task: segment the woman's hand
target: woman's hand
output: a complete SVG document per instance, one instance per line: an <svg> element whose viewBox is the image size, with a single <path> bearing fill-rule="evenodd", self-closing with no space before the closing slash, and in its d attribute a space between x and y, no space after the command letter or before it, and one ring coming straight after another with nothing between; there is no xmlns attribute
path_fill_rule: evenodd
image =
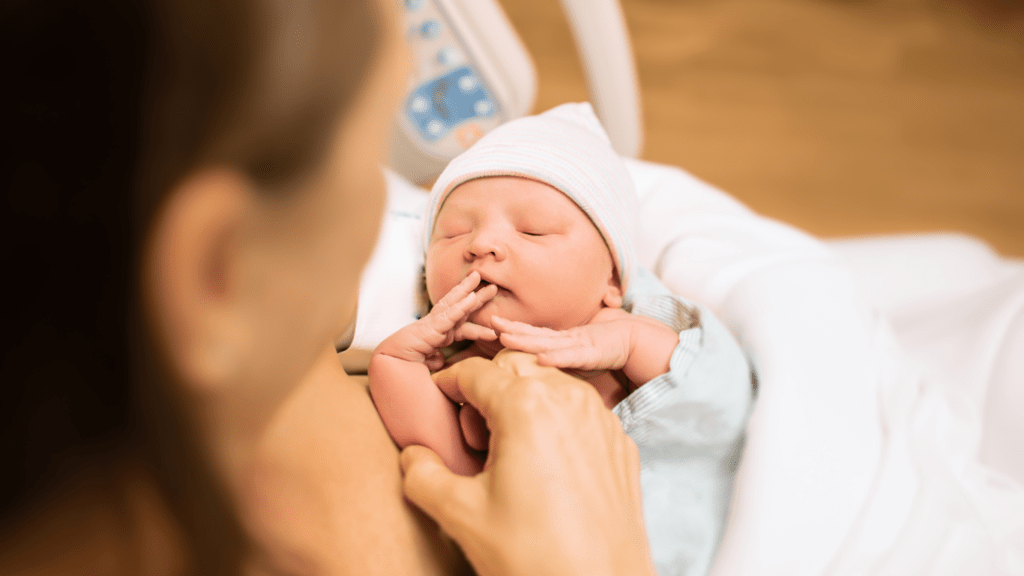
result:
<svg viewBox="0 0 1024 576"><path fill-rule="evenodd" d="M638 454L635 444L625 435L616 416L606 409L592 387L553 368L539 366L534 356L505 349L491 361L472 357L434 375L435 382L453 399L467 401L481 411L491 430L490 451L483 472L473 477L454 476L431 450L418 445L406 448L401 455L405 496L435 519L459 544L480 575L654 575L642 516Z"/></svg>

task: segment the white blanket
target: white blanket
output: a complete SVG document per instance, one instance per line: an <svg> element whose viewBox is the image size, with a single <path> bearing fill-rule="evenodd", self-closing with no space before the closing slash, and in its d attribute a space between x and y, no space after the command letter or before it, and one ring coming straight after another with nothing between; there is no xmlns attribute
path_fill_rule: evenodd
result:
<svg viewBox="0 0 1024 576"><path fill-rule="evenodd" d="M1024 574L1024 489L1021 478L1000 474L978 463L982 435L1001 432L986 429L984 416L994 410L1024 415L1024 378L1024 366L1012 350L1024 350L1024 264L995 257L982 243L954 236L894 237L823 243L789 226L758 216L730 197L678 169L629 160L641 203L638 246L640 264L656 272L674 292L709 305L737 336L757 368L760 389L734 491L727 528L712 575L854 575ZM418 294L424 192L389 175L389 206L378 247L363 277L353 347L368 349L423 310ZM994 386L1019 402L987 407Z"/></svg>
<svg viewBox="0 0 1024 576"><path fill-rule="evenodd" d="M1024 374L993 374L1005 355L1010 322L1024 323L1024 265L998 259L976 242L948 237L839 242L829 246L786 225L756 215L727 196L676 169L635 162L630 165L642 197L641 263L651 267L672 290L708 304L735 332L757 367L760 387L735 488L728 526L712 574L788 574L1024 574L1024 486L978 464L984 398L994 377L1024 382ZM1015 411L1024 417L1024 402Z"/></svg>

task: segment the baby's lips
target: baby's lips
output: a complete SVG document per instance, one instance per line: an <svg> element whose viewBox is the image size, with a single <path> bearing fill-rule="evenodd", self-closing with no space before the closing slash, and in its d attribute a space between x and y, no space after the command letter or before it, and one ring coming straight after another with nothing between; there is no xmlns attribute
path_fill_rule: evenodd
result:
<svg viewBox="0 0 1024 576"><path fill-rule="evenodd" d="M476 270L473 270L467 274L467 279L471 277L474 273L478 275L480 279L474 291L478 291L490 285L497 285L495 283Z"/></svg>
<svg viewBox="0 0 1024 576"><path fill-rule="evenodd" d="M480 281L481 285L496 285L500 289L506 289L493 275L484 272L480 270L473 270L480 275Z"/></svg>
<svg viewBox="0 0 1024 576"><path fill-rule="evenodd" d="M485 301L489 301L494 298L497 294L499 286L491 284L485 284L481 283L474 292L477 293L480 298ZM484 291L488 289L491 286L495 286L494 290L488 291L485 295Z"/></svg>

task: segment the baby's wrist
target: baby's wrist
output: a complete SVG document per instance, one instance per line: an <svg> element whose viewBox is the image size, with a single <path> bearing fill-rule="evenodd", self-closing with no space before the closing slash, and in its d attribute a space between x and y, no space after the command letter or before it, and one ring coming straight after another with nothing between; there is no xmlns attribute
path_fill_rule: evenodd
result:
<svg viewBox="0 0 1024 576"><path fill-rule="evenodd" d="M639 316L631 315L630 330L629 353L623 371L627 378L637 386L641 385L669 371L672 354L678 343L678 335L669 327L655 320Z"/></svg>

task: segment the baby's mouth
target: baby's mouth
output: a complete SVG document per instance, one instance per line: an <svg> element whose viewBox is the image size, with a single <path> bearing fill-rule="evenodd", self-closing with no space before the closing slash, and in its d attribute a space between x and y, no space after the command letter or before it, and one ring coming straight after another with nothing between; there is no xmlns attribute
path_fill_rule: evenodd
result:
<svg viewBox="0 0 1024 576"><path fill-rule="evenodd" d="M474 290L474 292L478 292L493 284L498 290L498 293L507 292L507 289L506 289L500 285L491 282L486 280L481 279L480 283Z"/></svg>

